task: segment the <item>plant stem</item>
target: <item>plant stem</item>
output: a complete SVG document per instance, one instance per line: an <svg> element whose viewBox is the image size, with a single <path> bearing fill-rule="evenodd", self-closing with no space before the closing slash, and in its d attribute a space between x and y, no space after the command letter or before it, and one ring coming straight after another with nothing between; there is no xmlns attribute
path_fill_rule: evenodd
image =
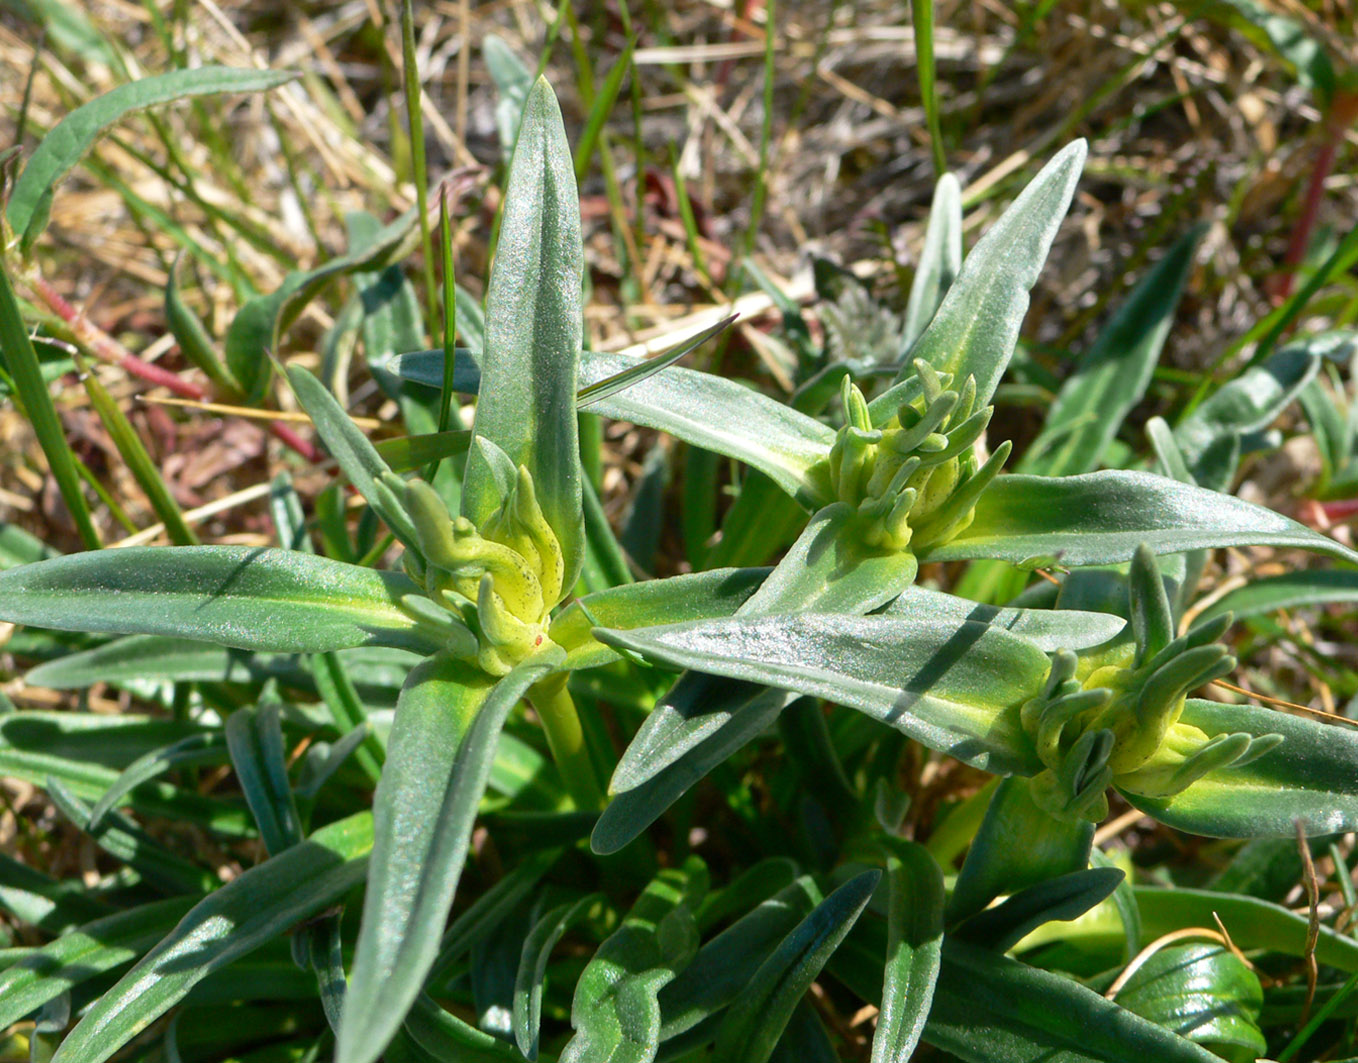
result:
<svg viewBox="0 0 1358 1063"><path fill-rule="evenodd" d="M568 792L577 808L583 811L601 809L606 802L587 747L576 707L567 687L567 673L562 672L548 676L533 686L529 693L529 699L542 721L552 756L561 772Z"/></svg>

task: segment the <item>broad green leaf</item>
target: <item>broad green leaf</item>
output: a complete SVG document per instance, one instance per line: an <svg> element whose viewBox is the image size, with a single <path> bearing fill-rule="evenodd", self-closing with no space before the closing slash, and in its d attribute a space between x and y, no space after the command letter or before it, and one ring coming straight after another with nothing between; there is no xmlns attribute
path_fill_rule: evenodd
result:
<svg viewBox="0 0 1358 1063"><path fill-rule="evenodd" d="M0 1030L10 1026L38 1007L88 980L137 959L170 931L198 900L194 897L177 897L140 905L130 910L101 918L65 933L43 947L30 950L0 974Z"/></svg>
<svg viewBox="0 0 1358 1063"><path fill-rule="evenodd" d="M575 406L583 323L582 294L583 257L577 193L570 152L556 99L548 83L541 78L529 92L505 191L505 208L487 294L485 347L481 360L483 378L472 431L504 450L515 466L525 466L531 475L539 504L561 545L565 560L565 588L573 587L582 561L583 541L578 430ZM495 478L481 447L469 450L461 512L481 527L502 501Z"/></svg>
<svg viewBox="0 0 1358 1063"><path fill-rule="evenodd" d="M660 1039L665 1041L680 1035L704 1022L738 998L747 988L761 966L784 939L823 898L810 877L803 876L759 904L701 947L691 963L661 990L659 997L662 1019Z"/></svg>
<svg viewBox="0 0 1358 1063"><path fill-rule="evenodd" d="M1057 821L1034 802L1028 780L1013 777L1002 780L990 803L952 891L948 912L950 925L983 911L997 896L1008 895L1071 872L1084 870L1088 866L1095 825L1083 820ZM1014 838L1026 838L1025 845L1014 845Z"/></svg>
<svg viewBox="0 0 1358 1063"><path fill-rule="evenodd" d="M930 323L961 268L963 259L963 224L960 183L952 173L943 173L936 183L922 250L910 291L902 324L903 355L908 359L912 357L911 349Z"/></svg>
<svg viewBox="0 0 1358 1063"><path fill-rule="evenodd" d="M109 991L98 999L64 1041L52 1063L102 1063L182 999L196 983L339 900L363 880L367 855L372 843L372 819L367 813L359 813L318 830L305 842L246 871L195 905L176 927Z"/></svg>
<svg viewBox="0 0 1358 1063"><path fill-rule="evenodd" d="M873 870L862 873L843 885L823 901L787 936L757 970L748 989L727 1012L719 1030L713 1057L714 1063L767 1063L797 1004L862 913L881 877L881 871Z"/></svg>
<svg viewBox="0 0 1358 1063"><path fill-rule="evenodd" d="M552 909L536 921L524 941L521 959L515 982L513 1004L513 1031L519 1051L529 1060L537 1059L543 989L548 961L552 950L570 927L582 920L602 898L602 894L592 894Z"/></svg>
<svg viewBox="0 0 1358 1063"><path fill-rule="evenodd" d="M970 252L929 325L911 349L911 357L897 379L902 380L913 371L913 359L923 359L939 371L951 373L959 384L969 376L975 376L978 406L989 403L1013 353L1032 289L1047 257L1047 253L1070 204L1086 155L1086 143L1079 139L1061 150L1040 172Z"/></svg>
<svg viewBox="0 0 1358 1063"><path fill-rule="evenodd" d="M47 382L20 312L6 268L0 268L0 360L10 376L28 419L43 451L58 488L86 549L97 549L102 543L92 520L82 490L75 459L52 401Z"/></svg>
<svg viewBox="0 0 1358 1063"><path fill-rule="evenodd" d="M625 632L598 630L599 639L662 663L794 691L852 707L932 747L990 772L1031 774L1038 768L1018 718L1018 706L1034 695L1048 671L1048 657L1026 640L986 625L925 617L850 616L806 614L693 622Z"/></svg>
<svg viewBox="0 0 1358 1063"><path fill-rule="evenodd" d="M382 778L374 798L375 844L361 926L336 1054L337 1063L372 1063L389 1043L421 989L439 951L439 941L466 856L472 825L491 770L495 745L506 716L532 684L562 664L560 650L525 661L497 682L467 663L445 656L434 657L413 670L398 704Z"/></svg>
<svg viewBox="0 0 1358 1063"><path fill-rule="evenodd" d="M1060 476L1089 472L1099 467L1105 451L1133 407L1141 400L1159 358L1206 225L1198 225L1179 239L1141 280L1100 333L1072 376L1064 383L1043 424L1042 430L1014 468L1016 472Z"/></svg>
<svg viewBox="0 0 1358 1063"><path fill-rule="evenodd" d="M872 1044L872 1063L908 1063L921 1036L931 1006L940 966L943 937L944 887L942 871L926 849L916 843L888 836L886 842L886 874L889 887L887 953L880 1011Z"/></svg>
<svg viewBox="0 0 1358 1063"><path fill-rule="evenodd" d="M313 652L376 644L427 651L438 643L426 633L428 625L402 606L420 593L405 575L363 568L293 551L230 546L124 548L73 554L0 573L0 617L15 623L66 630L174 636L213 642L230 647L281 652Z"/></svg>
<svg viewBox="0 0 1358 1063"><path fill-rule="evenodd" d="M1126 623L1122 618L1111 614L1070 609L1039 609L1005 608L980 604L963 598L915 585L908 588L879 612L882 616L926 615L957 622L972 621L1002 629L1022 637L1044 651L1051 652L1061 649L1079 650L1101 645L1123 634Z"/></svg>
<svg viewBox="0 0 1358 1063"><path fill-rule="evenodd" d="M39 752L52 757L68 759L86 766L105 766L121 770L130 766L141 757L159 752L166 746L188 737L210 733L209 729L189 721L129 713L125 715L92 712L26 710L0 715L0 747Z"/></svg>
<svg viewBox="0 0 1358 1063"><path fill-rule="evenodd" d="M617 659L616 652L594 639L592 629L596 626L625 629L679 621L731 615L755 592L768 575L769 569L719 569L656 580L647 580L599 591L573 601L553 619L549 630L550 638L568 652L568 668L585 668L606 664Z"/></svg>
<svg viewBox="0 0 1358 1063"><path fill-rule="evenodd" d="M1219 945L1195 943L1167 948L1154 954L1117 993L1115 1000L1121 1006L1232 1060L1251 1061L1266 1054L1267 1042L1258 1025L1264 999L1258 976L1235 954Z"/></svg>
<svg viewBox="0 0 1358 1063"><path fill-rule="evenodd" d="M614 852L640 833L707 772L758 734L793 698L780 691L766 691L756 683L730 682L698 671L681 678L636 734L615 771L610 788L618 794L599 819L591 841L597 852ZM876 608L909 586L917 570L913 557L906 553L866 555L845 547L842 531L853 515L848 505L835 504L818 512L789 551L736 614L837 608L854 614Z"/></svg>
<svg viewBox="0 0 1358 1063"><path fill-rule="evenodd" d="M771 856L758 861L746 869L729 885L714 890L707 895L696 914L699 930L705 932L734 918L789 886L798 878L798 865L791 858L783 856Z"/></svg>
<svg viewBox="0 0 1358 1063"><path fill-rule="evenodd" d="M592 401L590 412L664 431L688 443L744 462L764 472L787 493L811 500L815 496L806 471L825 457L834 441L834 431L822 423L733 380L676 366L632 381L626 389ZM587 388L648 365L648 361L625 355L586 351L581 353L580 384ZM395 369L403 377L433 388L442 386L442 352L418 352L395 359ZM457 381L459 389L472 386L471 372Z"/></svg>
<svg viewBox="0 0 1358 1063"><path fill-rule="evenodd" d="M411 472L426 468L434 462L466 454L473 434L468 430L451 430L443 432L431 432L393 438L379 441L374 447L378 455L394 473Z"/></svg>
<svg viewBox="0 0 1358 1063"><path fill-rule="evenodd" d="M276 704L265 703L236 710L226 721L225 732L233 766L243 793L259 828L267 852L273 857L302 840L300 820L287 772L286 752Z"/></svg>
<svg viewBox="0 0 1358 1063"><path fill-rule="evenodd" d="M694 856L680 868L661 871L629 911L617 930L600 946L577 982L571 1012L571 1023L576 1032L560 1056L561 1063L648 1063L655 1058L660 1036L661 1010L656 996L694 956L699 945L693 911L709 884L706 867Z"/></svg>
<svg viewBox="0 0 1358 1063"><path fill-rule="evenodd" d="M1101 1063L1219 1063L1218 1057L1104 998L1066 976L1030 967L988 950L950 940L944 947L942 968L924 1038L929 1043L970 1063Z"/></svg>
<svg viewBox="0 0 1358 1063"><path fill-rule="evenodd" d="M298 76L295 72L211 66L177 70L119 86L67 114L40 142L16 182L6 210L7 221L20 238L25 253L46 226L54 187L79 161L108 127L134 112L190 96L264 91L292 81Z"/></svg>
<svg viewBox="0 0 1358 1063"><path fill-rule="evenodd" d="M998 477L979 498L971 525L920 559L930 561L994 558L1018 564L1044 560L1073 567L1129 561L1138 544L1145 543L1157 554L1242 545L1297 547L1358 564L1358 553L1277 513L1230 496L1142 472L1111 470L1061 478L1012 475Z"/></svg>
<svg viewBox="0 0 1358 1063"><path fill-rule="evenodd" d="M1245 766L1214 770L1172 798L1149 798L1126 793L1130 801L1164 823L1198 834L1220 837L1295 836L1298 821L1309 835L1333 834L1358 828L1358 735L1350 725L1333 725L1256 706L1230 705L1199 699L1188 699L1180 721L1199 728L1210 737L1221 734L1244 733L1253 735L1282 734L1284 743Z"/></svg>

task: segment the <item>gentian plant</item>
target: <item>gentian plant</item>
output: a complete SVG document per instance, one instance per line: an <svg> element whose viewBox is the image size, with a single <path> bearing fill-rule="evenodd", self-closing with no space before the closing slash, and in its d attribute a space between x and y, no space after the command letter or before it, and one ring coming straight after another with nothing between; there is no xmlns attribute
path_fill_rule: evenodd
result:
<svg viewBox="0 0 1358 1063"><path fill-rule="evenodd" d="M81 733L112 736L109 722L42 719L37 740L23 713L0 721L0 770L38 780L63 812L131 870L82 901L41 881L15 886L54 941L7 956L0 974L0 1026L36 1014L32 1044L61 1037L55 1063L88 1063L146 1050L148 1030L179 1005L257 998L245 962L290 932L292 959L313 974L337 1060L750 1061L835 1058L823 1021L803 998L818 978L877 1008L872 1060L906 1061L922 1040L964 1060L1205 1060L1262 1049L1254 975L1229 951L1192 954L1213 973L1203 990L1158 967L1133 972L1115 994L1005 954L1060 940L1052 921L1086 917L1070 946L1095 963L1110 919L1130 956L1147 934L1202 922L1193 902L1132 885L1091 842L1115 795L1168 825L1214 837L1329 835L1358 827L1358 737L1325 723L1191 696L1232 669L1226 611L1187 617L1206 550L1235 546L1296 547L1354 564L1358 553L1283 516L1202 485L1301 383L1235 419L1208 407L1184 436L1152 430L1159 467L1059 475L1002 472L1012 446L988 438L992 408L1035 282L1081 174L1083 142L1059 151L961 263L961 198L945 179L888 386L875 390L843 365L833 424L718 376L583 350L583 251L573 163L553 91L540 79L526 94L478 339L467 351L410 352L390 367L438 401L454 386L478 396L471 429L413 438L379 453L317 378L293 365L285 375L342 472L397 543L390 568L315 555L289 485L275 485L281 548L197 546L95 550L14 567L0 575L0 619L45 630L129 636L96 645L60 644L27 681L74 688L111 677L156 696L156 682L200 683L196 715L156 743L149 720L100 770L70 767ZM801 533L773 568L724 568L634 583L581 466L577 415L589 411L651 427L748 465L802 507ZM756 859L724 883L683 843L659 858L646 830L668 811L695 827L685 793L772 726L784 740L804 816L795 857L751 807L746 821ZM999 777L922 844L901 831L910 807L896 764L924 748ZM921 564L990 561L1063 573L1060 592L995 606L919 584ZM162 846L121 810L191 819L221 839L260 838L267 856L224 885ZM1278 907L1212 895L1243 948L1304 952L1305 921ZM512 867L452 914L479 813ZM167 772L214 761L233 764L246 809L165 783ZM276 1038L290 1060L333 1050L316 1014L297 1013ZM1161 985L1224 1017L1205 1027L1154 1011ZM1358 971L1352 940L1316 930L1310 946L1329 967ZM287 764L284 736L326 736L301 770ZM7 357L24 357L27 340L6 286ZM406 475L434 461L466 455L455 477ZM399 685L389 731L368 711ZM589 952L552 953L567 933L593 943ZM620 760L602 718L629 726ZM822 701L862 713L864 725L821 712ZM356 938L340 918L362 896Z"/></svg>

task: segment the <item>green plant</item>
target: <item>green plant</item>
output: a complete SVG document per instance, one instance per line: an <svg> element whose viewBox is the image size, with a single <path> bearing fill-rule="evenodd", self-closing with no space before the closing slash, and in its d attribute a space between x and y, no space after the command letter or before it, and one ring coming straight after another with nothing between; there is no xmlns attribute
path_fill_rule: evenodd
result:
<svg viewBox="0 0 1358 1063"><path fill-rule="evenodd" d="M398 546L391 568L382 538L354 544L342 519L327 535L350 560L312 554L299 501L285 480L274 491L279 549L209 546L100 550L40 560L32 543L15 543L25 562L0 574L0 618L31 627L32 646L49 658L27 680L65 689L114 680L176 710L169 719L27 712L0 717L0 771L41 784L61 813L126 868L83 891L6 862L8 908L56 938L6 955L0 975L0 1026L33 1014L32 1051L46 1053L74 1009L81 1017L51 1057L60 1063L154 1054L145 1033L181 1003L163 1032L165 1056L180 1052L213 1001L250 1001L210 1050L311 1055L334 1048L338 1061L535 1058L545 1045L562 1060L835 1058L832 1039L806 991L822 977L880 1010L873 1060L907 1060L921 1040L965 1060L1211 1060L1200 1043L1259 1049L1258 986L1232 953L1185 953L1212 972L1204 989L1160 954L1110 1000L1068 974L1205 919L1202 906L1219 906L1237 944L1358 971L1358 945L1252 896L1134 888L1092 843L1112 792L1162 822L1207 836L1265 839L1334 834L1358 826L1358 738L1314 721L1188 696L1231 669L1224 613L1184 624L1208 549L1250 545L1305 549L1353 564L1358 553L1283 516L1225 494L1244 445L1316 370L1313 349L1258 370L1277 387L1222 389L1177 430L1151 425L1161 475L1141 470L1000 474L1012 447L985 437L1035 280L1080 177L1084 143L1059 151L960 264L960 205L944 178L936 262L917 279L895 356L834 369L837 425L819 420L835 390L805 412L713 375L581 349L583 261L574 165L552 90L540 79L525 94L483 319L458 324L469 349L404 354L392 367L440 410L450 385L479 396L471 431L413 434L379 452L316 377L292 365L285 376L341 470ZM801 531L774 568L726 568L633 583L580 463L577 411L643 423L747 464L801 507ZM797 823L792 841L731 783L718 814L755 856L731 857L722 883L677 831L662 860L642 833L667 811L684 828L696 814L683 795L773 724L789 755L773 776ZM1004 779L958 808L924 844L906 840L898 763L922 747ZM981 561L1064 573L1059 595L997 607L919 585L921 564ZM222 845L257 842L265 857L223 886L120 809L193 823ZM349 257L284 284L229 365L236 379L268 380L268 343L325 275L374 263ZM453 912L479 814L510 869ZM6 279L0 319L7 363L41 374ZM188 772L229 762L245 806L195 792ZM1107 413L1107 386L1074 389L1064 433ZM267 974L293 994L271 1038L255 983ZM1076 962L1029 963L1005 954L1057 942ZM885 367L891 380L870 398L853 378ZM1201 1029L1183 1017L1230 1006L1230 1019ZM453 475L401 476L465 454ZM606 721L632 735L616 765ZM589 942L588 954L553 952L565 934ZM388 729L370 710L399 690ZM318 738L297 766L287 760L293 740ZM543 1038L546 1010L573 1030ZM363 897L356 938L340 918ZM60 632L125 635L89 645ZM859 711L825 716L821 700Z"/></svg>

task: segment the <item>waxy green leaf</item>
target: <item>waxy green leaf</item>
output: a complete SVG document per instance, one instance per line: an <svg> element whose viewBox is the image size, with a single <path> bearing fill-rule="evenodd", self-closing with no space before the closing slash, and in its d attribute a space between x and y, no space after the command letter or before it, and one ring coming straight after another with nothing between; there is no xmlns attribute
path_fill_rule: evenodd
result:
<svg viewBox="0 0 1358 1063"><path fill-rule="evenodd" d="M362 881L372 840L372 819L367 813L360 813L318 830L305 842L245 872L195 905L174 929L109 991L99 998L63 1042L52 1063L101 1063L181 1000L202 979L286 932L290 927L333 904Z"/></svg>
<svg viewBox="0 0 1358 1063"><path fill-rule="evenodd" d="M599 639L662 663L794 691L855 708L934 748L991 772L1031 774L1039 765L1017 717L1018 706L1036 693L1048 670L1047 656L1026 640L987 625L919 617L854 616L806 614L704 621L628 631L597 631Z"/></svg>
<svg viewBox="0 0 1358 1063"><path fill-rule="evenodd" d="M547 82L541 78L528 93L505 191L505 208L486 300L485 348L481 358L482 378L473 431L502 449L514 465L528 468L545 517L561 545L565 559L565 588L573 587L582 562L583 544L579 447L575 403L583 323L582 296L583 254L573 164L556 98ZM496 479L482 449L470 448L465 476L461 512L481 528L502 501Z"/></svg>
<svg viewBox="0 0 1358 1063"><path fill-rule="evenodd" d="M0 573L0 617L15 623L66 630L174 636L214 642L230 647L278 652L314 652L374 644L428 651L437 644L402 604L420 592L404 575L363 568L292 551L231 546L125 548L69 555Z"/></svg>
<svg viewBox="0 0 1358 1063"><path fill-rule="evenodd" d="M1061 478L1013 475L998 477L980 497L972 524L945 543L928 551L920 560L937 561L988 558L1020 563L1044 560L1073 567L1129 561L1139 543L1145 543L1157 554L1246 545L1297 547L1358 564L1358 553L1278 513L1233 497L1147 473L1111 470Z"/></svg>
<svg viewBox="0 0 1358 1063"><path fill-rule="evenodd" d="M440 938L466 856L472 825L489 776L497 739L507 715L532 684L562 664L563 655L559 649L524 661L497 683L471 665L446 656L434 656L412 672L398 704L382 776L374 800L375 844L363 915L336 1054L337 1063L372 1063L395 1035L437 958Z"/></svg>
<svg viewBox="0 0 1358 1063"><path fill-rule="evenodd" d="M912 348L931 322L951 285L961 270L963 258L963 224L960 182L952 173L943 173L936 183L923 245L908 299L902 325L902 354L908 359L913 357Z"/></svg>
<svg viewBox="0 0 1358 1063"><path fill-rule="evenodd" d="M973 375L976 381L978 406L988 404L1011 358L1029 301L1029 291L1036 281L1058 229L1068 209L1088 151L1082 139L1063 148L1030 183L967 256L931 322L910 351L911 359L922 359L941 372L949 372L958 383ZM913 372L912 361L907 361L897 381Z"/></svg>
<svg viewBox="0 0 1358 1063"><path fill-rule="evenodd" d="M884 839L886 850L886 874L889 888L887 952L881 1009L872 1041L872 1063L908 1063L921 1036L931 1006L941 961L945 896L942 871L923 845L889 836Z"/></svg>

